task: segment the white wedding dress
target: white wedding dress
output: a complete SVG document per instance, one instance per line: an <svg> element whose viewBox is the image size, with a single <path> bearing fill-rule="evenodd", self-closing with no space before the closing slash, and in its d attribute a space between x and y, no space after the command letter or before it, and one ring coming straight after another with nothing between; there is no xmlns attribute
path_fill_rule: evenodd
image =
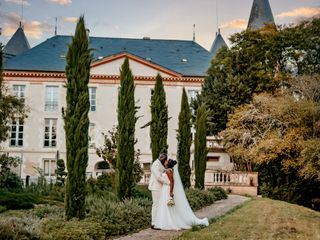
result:
<svg viewBox="0 0 320 240"><path fill-rule="evenodd" d="M173 206L168 206L167 203L170 198L170 186L165 184L163 186L161 189L161 193L159 203L159 208L157 212L157 216L155 220L155 227L164 230L171 230L190 229L194 225L203 225L208 226L209 224L207 218L200 219L196 217L192 210L186 197L185 193L180 177L178 170L177 165L175 165L173 170L174 182L174 188L173 192L175 205ZM167 176L165 172L164 174Z"/></svg>

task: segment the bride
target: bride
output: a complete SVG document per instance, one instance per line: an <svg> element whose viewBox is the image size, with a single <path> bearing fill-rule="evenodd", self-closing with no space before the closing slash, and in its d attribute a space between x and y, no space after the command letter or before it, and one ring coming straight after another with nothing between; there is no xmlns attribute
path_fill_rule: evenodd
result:
<svg viewBox="0 0 320 240"><path fill-rule="evenodd" d="M171 230L190 229L194 225L209 225L207 218L201 219L197 218L193 212L190 206L186 197L184 189L182 184L175 160L169 159L165 166L167 170L163 173L164 177L169 177L170 185L163 184L161 189L161 193L159 202L158 215L155 221L155 227L164 230Z"/></svg>

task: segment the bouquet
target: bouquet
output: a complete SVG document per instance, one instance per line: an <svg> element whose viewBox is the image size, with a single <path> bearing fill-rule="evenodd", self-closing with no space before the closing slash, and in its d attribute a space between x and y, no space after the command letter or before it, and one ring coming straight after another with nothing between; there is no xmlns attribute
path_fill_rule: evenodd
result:
<svg viewBox="0 0 320 240"><path fill-rule="evenodd" d="M174 206L175 204L173 197L170 197L167 202L167 205L170 207Z"/></svg>

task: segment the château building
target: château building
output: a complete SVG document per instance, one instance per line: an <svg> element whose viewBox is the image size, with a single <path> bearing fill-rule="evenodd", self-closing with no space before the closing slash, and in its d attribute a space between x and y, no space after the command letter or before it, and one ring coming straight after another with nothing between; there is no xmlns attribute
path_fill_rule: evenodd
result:
<svg viewBox="0 0 320 240"><path fill-rule="evenodd" d="M90 108L89 117L90 121L89 134L89 160L87 170L87 176L97 176L103 172L99 167L102 160L96 153L96 148L103 146L104 142L104 136L117 125L117 99L120 80L120 68L125 58L129 59L130 67L134 76L136 105L140 107L137 112L136 135L137 142L135 148L141 150L140 161L145 171L149 170L152 161L150 143L149 128L140 128L151 120L150 104L156 76L159 72L163 79L170 120L168 124L168 152L170 157L175 158L177 150L176 130L178 129L178 118L183 87L187 92L189 101L199 93L208 68L220 48L227 45L218 30L210 52L192 40L173 40L151 39L147 37L139 39L100 37L89 36L89 43L92 50L93 60L91 65L89 87ZM13 119L8 140L2 144L3 150L13 156L20 157L21 163L16 171L22 179L33 181L38 175L36 168L41 168L48 179L55 180L56 161L60 158L66 160L66 153L64 124L62 116L62 108L66 106L66 92L64 86L66 81L65 68L68 45L71 41L71 36L56 35L30 49L25 36L21 24L17 31L4 49L7 57L4 66L4 79L10 90L16 97L23 98L28 109L28 116L25 120ZM232 169L230 158L213 138L208 138L208 148L211 149L208 155L207 169ZM25 46L22 52L17 52L13 47ZM252 6L260 5L265 1L255 1ZM189 162L193 168L193 156Z"/></svg>

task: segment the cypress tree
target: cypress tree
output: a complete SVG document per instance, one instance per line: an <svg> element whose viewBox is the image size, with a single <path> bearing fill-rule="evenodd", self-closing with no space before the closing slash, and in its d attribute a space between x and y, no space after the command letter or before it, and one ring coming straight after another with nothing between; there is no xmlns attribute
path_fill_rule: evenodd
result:
<svg viewBox="0 0 320 240"><path fill-rule="evenodd" d="M137 107L135 106L134 93L135 87L132 73L129 67L129 62L128 58L126 58L121 68L120 73L120 88L118 98L118 153L116 167L116 186L119 199L123 200L131 197L132 189L134 185L133 172L134 159L135 129L135 124L137 120L136 115L135 117Z"/></svg>
<svg viewBox="0 0 320 240"><path fill-rule="evenodd" d="M195 187L200 189L204 189L205 174L207 158L207 155L208 151L206 147L206 123L207 115L206 108L204 104L203 104L197 109L196 121L195 128L196 126L195 141Z"/></svg>
<svg viewBox="0 0 320 240"><path fill-rule="evenodd" d="M177 156L179 171L184 188L189 188L191 184L190 185L190 180L191 170L189 162L190 162L190 158L191 136L191 114L187 96L185 89L183 88L181 103L181 108L179 116L179 126L177 136L178 143Z"/></svg>
<svg viewBox="0 0 320 240"><path fill-rule="evenodd" d="M153 161L158 158L160 152L167 152L168 147L167 143L168 127L168 108L166 102L166 97L164 88L162 78L159 73L156 77L156 81L153 94L151 98L151 120L150 135L151 139L152 157Z"/></svg>
<svg viewBox="0 0 320 240"><path fill-rule="evenodd" d="M66 56L66 66L65 71L67 79L66 86L66 110L62 109L65 126L67 158L67 165L68 175L66 183L65 206L66 219L70 219L74 217L81 219L85 217L85 192L86 170L88 159L88 136L89 120L88 116L89 106L89 96L88 85L90 73L91 55L88 47L89 43L83 16L81 16L77 24L74 37L73 37Z"/></svg>

